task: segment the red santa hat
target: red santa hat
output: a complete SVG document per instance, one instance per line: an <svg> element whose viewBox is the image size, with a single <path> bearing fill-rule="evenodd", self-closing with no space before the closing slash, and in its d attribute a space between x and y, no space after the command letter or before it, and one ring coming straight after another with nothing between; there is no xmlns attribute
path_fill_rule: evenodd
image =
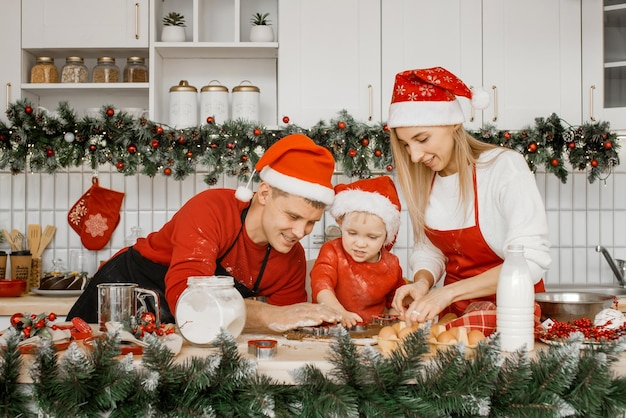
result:
<svg viewBox="0 0 626 418"><path fill-rule="evenodd" d="M333 203L329 210L332 216L337 219L350 212L365 212L379 216L383 221L385 225L387 234L385 244L389 249L394 242L400 226L400 215L401 205L396 188L391 178L387 176L359 180L349 184L338 184L335 188L336 195Z"/></svg>
<svg viewBox="0 0 626 418"><path fill-rule="evenodd" d="M317 145L313 140L302 134L291 134L281 139L267 149L255 166L255 170L263 181L287 193L331 205L335 195L331 181L335 168L335 161L330 151L322 146ZM239 187L236 192L237 199L246 202L252 198L252 191L249 187Z"/></svg>
<svg viewBox="0 0 626 418"><path fill-rule="evenodd" d="M481 89L472 92L462 81L449 71L441 67L432 67L434 68L407 70L396 75L387 124L390 128L414 126L428 126L451 125L462 123L466 121L457 96L461 96L470 99L473 107L477 109L485 109L489 103L488 93Z"/></svg>

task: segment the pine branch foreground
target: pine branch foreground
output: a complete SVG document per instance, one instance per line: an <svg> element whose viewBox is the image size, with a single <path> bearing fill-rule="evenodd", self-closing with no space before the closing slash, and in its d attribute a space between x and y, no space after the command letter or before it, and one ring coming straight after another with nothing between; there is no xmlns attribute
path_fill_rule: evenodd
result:
<svg viewBox="0 0 626 418"><path fill-rule="evenodd" d="M426 339L429 331L426 327L410 335L390 355L383 355L372 347L356 347L345 330L335 337L328 359L334 368L326 374L310 363L293 372L296 385L285 385L256 371L256 362L239 354L235 339L223 329L214 345L219 350L205 358L194 357L179 361L155 338L149 338L141 361L133 361L132 353L119 359L119 334L106 334L106 338L98 339L93 350L83 350L74 342L65 352L57 353L53 345L44 340L37 350L29 370L33 383L28 385L17 382L23 365L19 353L17 334L9 336L7 346L0 348L0 416L6 417L203 417L622 417L626 408L626 378L615 374L611 366L617 362L625 347L624 340L582 348L582 339L574 337L562 344L542 349L531 355L525 352L501 353L497 335L483 341L474 349L467 349L461 344L431 354Z"/></svg>

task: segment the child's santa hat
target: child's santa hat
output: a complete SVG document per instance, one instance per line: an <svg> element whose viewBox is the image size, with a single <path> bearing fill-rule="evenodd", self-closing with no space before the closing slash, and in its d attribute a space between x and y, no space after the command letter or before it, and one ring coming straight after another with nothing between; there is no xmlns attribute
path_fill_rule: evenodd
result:
<svg viewBox="0 0 626 418"><path fill-rule="evenodd" d="M400 224L400 214L401 206L395 185L390 177L386 176L360 180L349 184L338 184L335 188L336 193L334 202L330 208L331 215L336 219L350 212L363 212L373 214L379 216L383 221L385 225L387 234L385 245L390 248L394 241L399 230Z"/></svg>
<svg viewBox="0 0 626 418"><path fill-rule="evenodd" d="M438 126L459 124L465 121L464 115L456 96L462 96L470 99L473 107L477 109L485 109L489 103L489 94L480 88L473 93L461 80L447 70L441 67L432 68L411 70L402 72L396 75L387 124L389 128L419 126Z"/></svg>
<svg viewBox="0 0 626 418"><path fill-rule="evenodd" d="M290 194L330 205L333 201L335 193L331 182L335 167L335 161L330 151L322 146L317 145L313 140L302 134L291 134L281 139L267 149L255 166L255 172L259 172L260 178L270 185ZM250 200L253 194L249 182L247 187L238 187L235 196L240 200L246 202Z"/></svg>

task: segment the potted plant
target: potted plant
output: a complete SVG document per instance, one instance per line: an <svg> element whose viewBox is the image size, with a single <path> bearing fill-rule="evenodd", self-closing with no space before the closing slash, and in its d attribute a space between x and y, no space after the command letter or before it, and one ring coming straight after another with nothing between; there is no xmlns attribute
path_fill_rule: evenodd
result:
<svg viewBox="0 0 626 418"><path fill-rule="evenodd" d="M255 42L273 42L274 38L273 28L271 26L271 22L268 18L270 13L254 13L251 18L250 21L252 25L250 32L250 41Z"/></svg>
<svg viewBox="0 0 626 418"><path fill-rule="evenodd" d="M176 12L171 12L164 17L162 21L164 26L162 31L161 38L161 42L184 42L186 39L185 26L185 20L184 16Z"/></svg>

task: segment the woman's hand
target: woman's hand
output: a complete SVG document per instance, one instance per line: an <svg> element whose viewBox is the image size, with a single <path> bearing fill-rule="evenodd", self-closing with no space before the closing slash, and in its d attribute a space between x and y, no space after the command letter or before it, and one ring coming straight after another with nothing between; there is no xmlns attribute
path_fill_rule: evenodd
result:
<svg viewBox="0 0 626 418"><path fill-rule="evenodd" d="M421 297L412 300L406 309L402 313L400 317L406 322L407 326L410 326L415 323L425 322L429 320L434 320L437 315L444 309L451 304L453 300L451 292L444 285L444 287L431 290L431 291ZM418 292L413 293L418 294Z"/></svg>

